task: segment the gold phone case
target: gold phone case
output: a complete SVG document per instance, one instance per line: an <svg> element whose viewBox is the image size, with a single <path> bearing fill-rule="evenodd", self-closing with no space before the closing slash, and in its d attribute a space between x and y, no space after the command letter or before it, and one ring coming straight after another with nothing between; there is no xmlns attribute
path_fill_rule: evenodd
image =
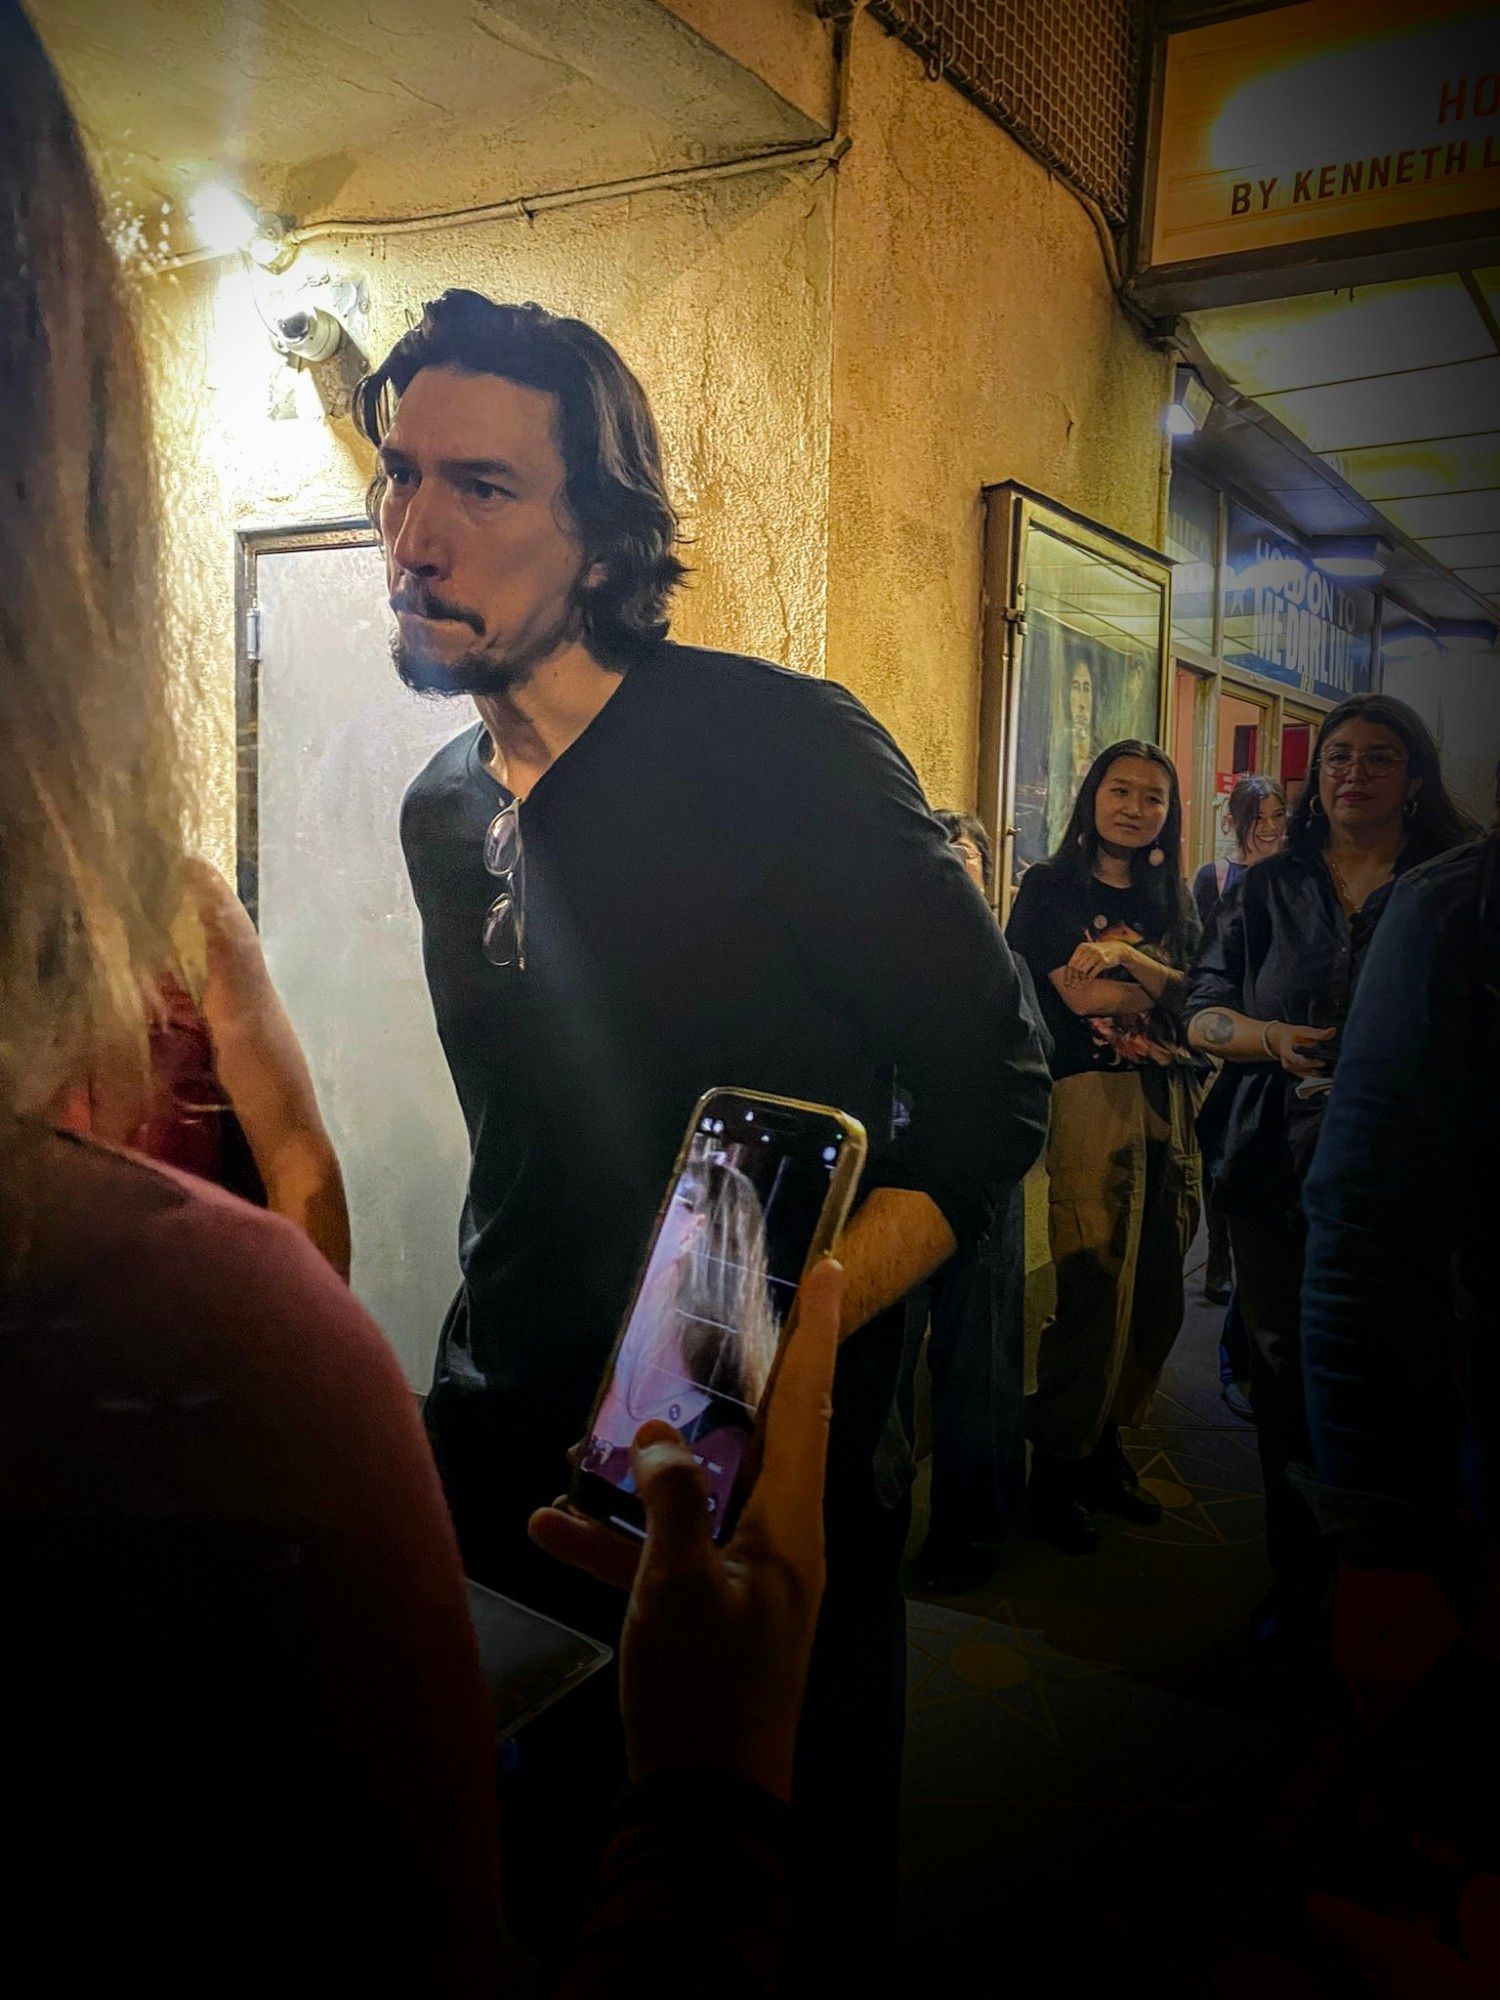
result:
<svg viewBox="0 0 1500 2000"><path fill-rule="evenodd" d="M715 1099L728 1098L816 1116L835 1123L845 1138L799 1280L819 1259L834 1250L844 1227L867 1155L868 1139L864 1124L835 1107L729 1086L716 1086L703 1093L693 1108L644 1249L637 1276L606 1361L584 1433L584 1442L593 1435L596 1419L613 1380L620 1349L631 1321L671 1197L684 1171L702 1120ZM761 1404L774 1392L789 1320ZM570 1490L574 1499L579 1500L585 1469L581 1463L575 1468Z"/></svg>

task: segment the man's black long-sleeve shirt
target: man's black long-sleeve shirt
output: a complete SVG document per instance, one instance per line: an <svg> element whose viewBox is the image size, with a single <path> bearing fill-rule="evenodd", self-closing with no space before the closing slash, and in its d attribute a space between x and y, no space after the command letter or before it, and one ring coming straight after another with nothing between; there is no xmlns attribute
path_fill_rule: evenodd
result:
<svg viewBox="0 0 1500 2000"><path fill-rule="evenodd" d="M478 1393L539 1391L577 1407L580 1431L693 1103L710 1086L742 1087L832 1104L861 1119L872 1141L865 1184L926 1191L965 1246L984 1233L997 1191L1024 1176L1045 1137L1048 1083L1007 948L895 744L846 690L754 660L660 644L639 651L610 700L522 802L527 967L494 969L481 952L482 920L499 886L482 865L485 828L509 796L485 770L486 734L478 724L440 750L408 790L400 822L437 1024L472 1140L472 1171L459 1239L464 1281L444 1326L437 1375ZM841 1355L834 1449L870 1464L885 1422L899 1343L899 1314L884 1340L865 1328ZM891 1143L892 1075L912 1107L898 1150Z"/></svg>

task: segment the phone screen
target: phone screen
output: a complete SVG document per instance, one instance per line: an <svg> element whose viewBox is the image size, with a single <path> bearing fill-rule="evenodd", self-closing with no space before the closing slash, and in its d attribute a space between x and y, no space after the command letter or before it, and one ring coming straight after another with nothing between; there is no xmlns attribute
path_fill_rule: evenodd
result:
<svg viewBox="0 0 1500 2000"><path fill-rule="evenodd" d="M727 1527L762 1395L849 1136L846 1128L823 1111L798 1109L724 1091L706 1099L669 1195L585 1445L580 1472L614 1489L622 1503L606 1510L614 1524L640 1532L631 1465L631 1445L642 1423L661 1418L682 1433L704 1471L716 1539Z"/></svg>

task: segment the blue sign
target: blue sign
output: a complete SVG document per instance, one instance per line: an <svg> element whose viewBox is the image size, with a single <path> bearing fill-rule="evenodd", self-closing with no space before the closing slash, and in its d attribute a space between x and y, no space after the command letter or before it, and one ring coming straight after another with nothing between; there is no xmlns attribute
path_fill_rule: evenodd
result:
<svg viewBox="0 0 1500 2000"><path fill-rule="evenodd" d="M1245 508L1230 503L1224 573L1223 658L1227 664L1334 703L1372 686L1375 593L1329 578L1306 550Z"/></svg>

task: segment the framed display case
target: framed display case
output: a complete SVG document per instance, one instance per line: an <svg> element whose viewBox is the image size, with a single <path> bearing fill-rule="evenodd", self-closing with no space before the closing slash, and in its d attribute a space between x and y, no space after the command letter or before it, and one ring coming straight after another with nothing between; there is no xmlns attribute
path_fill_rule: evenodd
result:
<svg viewBox="0 0 1500 2000"><path fill-rule="evenodd" d="M1165 557L1079 518L1013 482L986 490L985 590L980 732L979 810L996 843L998 900L1002 918L1022 872L1058 847L1079 785L1098 752L1123 738L1168 743L1172 680L1167 670L1171 604L1171 564Z"/></svg>

